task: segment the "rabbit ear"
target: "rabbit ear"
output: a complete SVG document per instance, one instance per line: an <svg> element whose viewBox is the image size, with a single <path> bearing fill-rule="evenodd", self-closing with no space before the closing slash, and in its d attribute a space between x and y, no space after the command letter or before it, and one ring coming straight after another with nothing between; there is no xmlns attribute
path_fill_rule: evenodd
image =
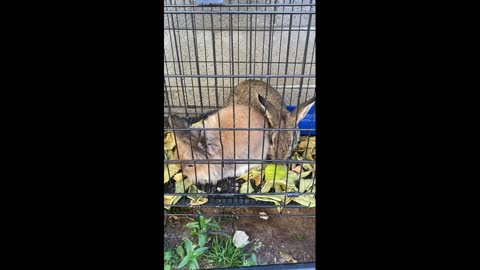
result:
<svg viewBox="0 0 480 270"><path fill-rule="evenodd" d="M290 111L289 123L298 125L298 124L306 115L310 109L315 103L315 97L314 97L299 105L296 109L291 112ZM297 116L297 111L298 112L298 116L297 120L296 118ZM295 124L295 119L296 119L296 123Z"/></svg>
<svg viewBox="0 0 480 270"><path fill-rule="evenodd" d="M276 126L280 126L279 125L281 121L280 118L279 113L273 105L262 96L259 94L257 94L260 106L262 110L265 114L267 118L269 123L272 127Z"/></svg>
<svg viewBox="0 0 480 270"><path fill-rule="evenodd" d="M186 119L178 116L176 115L169 115L168 117L168 121L170 128L186 128L188 127L188 123Z"/></svg>
<svg viewBox="0 0 480 270"><path fill-rule="evenodd" d="M176 115L169 115L168 117L168 121L170 128L180 128L184 129L189 127L187 119ZM175 135L181 139L185 140L183 141L190 142L189 131L183 130L177 130L179 131L174 131ZM193 130L190 130L191 139L196 142L199 140L200 136L200 130L196 129L191 129Z"/></svg>

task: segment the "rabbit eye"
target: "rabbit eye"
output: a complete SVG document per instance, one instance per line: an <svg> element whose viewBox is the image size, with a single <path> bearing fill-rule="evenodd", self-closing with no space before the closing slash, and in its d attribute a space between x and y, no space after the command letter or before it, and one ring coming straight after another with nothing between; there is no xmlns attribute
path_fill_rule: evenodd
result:
<svg viewBox="0 0 480 270"><path fill-rule="evenodd" d="M187 164L186 166L189 168L193 168L195 166L192 164Z"/></svg>

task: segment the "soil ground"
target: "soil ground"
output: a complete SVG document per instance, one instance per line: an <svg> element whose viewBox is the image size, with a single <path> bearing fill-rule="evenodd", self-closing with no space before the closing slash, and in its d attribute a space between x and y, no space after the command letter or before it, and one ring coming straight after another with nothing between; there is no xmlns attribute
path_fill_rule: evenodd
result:
<svg viewBox="0 0 480 270"><path fill-rule="evenodd" d="M230 208L226 209L218 208L201 209L202 214L208 218L212 216L220 223L222 231L232 236L236 230L244 231L249 237L250 244L248 244L245 250L253 252L253 245L261 246L255 253L259 265L270 264L293 263L291 262L286 262L284 258L280 256L280 252L290 255L297 263L308 262L315 262L315 216L315 208L287 208L282 210L283 215L278 215L279 213L276 208ZM166 248L174 248L186 238L192 239L185 224L194 220L195 216L168 216L165 226L164 243ZM261 212L265 212L269 217L266 221L257 215ZM223 213L235 215L229 217L215 216ZM201 268L206 267L205 263L200 263ZM176 210L180 215L184 210ZM242 216L253 214L257 216ZM300 215L307 215L310 217L303 217Z"/></svg>

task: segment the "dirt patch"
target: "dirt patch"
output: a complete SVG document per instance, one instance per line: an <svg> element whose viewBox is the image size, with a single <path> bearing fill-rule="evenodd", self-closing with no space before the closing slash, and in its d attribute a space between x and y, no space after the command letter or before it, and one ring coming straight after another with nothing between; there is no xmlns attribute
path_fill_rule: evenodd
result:
<svg viewBox="0 0 480 270"><path fill-rule="evenodd" d="M273 264L286 263L280 254L281 252L290 256L299 263L304 262L315 262L315 217L301 217L301 215L315 216L315 209L299 208L288 208L283 210L281 216L278 216L279 213L276 208L235 208L231 209L213 208L200 210L208 219L211 215L228 214L236 215L232 217L225 217L213 216L220 223L222 231L232 236L236 229L246 232L249 237L250 244L246 248L247 252L255 252L258 264ZM185 226L185 224L194 220L194 216L174 216L167 219L165 227L164 243L166 248L175 248L184 239L189 237L189 231ZM261 212L265 212L268 216L267 220L263 219L258 216L241 216L244 215L257 215ZM181 211L177 213L186 212L191 213L191 210ZM254 251L254 246L260 247Z"/></svg>

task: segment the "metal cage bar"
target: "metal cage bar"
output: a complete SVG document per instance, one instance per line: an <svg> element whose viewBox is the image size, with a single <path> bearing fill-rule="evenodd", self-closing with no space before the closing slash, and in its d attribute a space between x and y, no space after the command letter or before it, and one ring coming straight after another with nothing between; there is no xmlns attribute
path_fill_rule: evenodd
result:
<svg viewBox="0 0 480 270"><path fill-rule="evenodd" d="M251 122L252 116L252 87L249 83L248 125L246 128L236 127L236 117L238 106L233 95L232 128L206 128L204 120L201 127L192 128L190 124L209 117L215 118L220 124L222 108L226 107L228 98L233 88L244 80L251 79L261 80L276 89L280 95L283 104L299 107L301 103L315 97L316 87L315 60L316 38L315 32L316 4L314 0L291 0L259 1L237 0L226 1L221 5L199 5L193 0L176 1L164 0L164 85L165 109L164 120L170 115L176 114L190 121L187 127L166 127L164 131L171 131L176 135L184 132L189 135L184 139L191 146L189 159L175 160L163 160L168 169L175 164L181 166L193 166L195 171L194 184L198 184L199 166L206 163L208 170L207 175L211 175L213 166L221 164L221 179L224 179L224 166L232 164L235 172L239 166L246 164L248 168L258 165L263 167L269 164L301 164L299 173L303 173L303 164L315 164L315 161L302 160L255 158L250 146L257 137L251 137L254 132L262 132L260 156L265 156L267 142L276 134L278 142L281 138L279 132L292 132L294 136L289 148L295 147L296 131L314 132L315 128L311 120L309 128L288 128L279 124L271 127L267 116L263 120L263 127L253 127ZM269 193L271 195L282 195L284 199L280 205L270 204L249 199L247 195L262 195L248 185L246 193L231 192L217 193L175 193L167 189L166 196L183 196L177 203L169 206L175 207L188 205L187 195L208 197L208 203L194 207L305 207L298 204L286 204L287 198L298 196L295 192ZM204 151L204 157L196 156L193 147L198 139L195 132L201 132L200 140L208 134L218 134L221 156L209 157L208 151ZM229 158L224 155L228 142L222 142L222 133L233 133L233 157ZM247 131L246 147L240 144L244 138L237 136L242 131ZM237 152L244 148L248 149L246 158L241 158ZM179 137L175 136L175 145L179 146ZM313 184L316 184L316 175L313 171ZM314 194L312 191L301 194ZM296 110L295 120L299 116ZM288 176L285 181L292 181ZM210 177L207 184L212 184ZM268 101L268 90L265 97Z"/></svg>

